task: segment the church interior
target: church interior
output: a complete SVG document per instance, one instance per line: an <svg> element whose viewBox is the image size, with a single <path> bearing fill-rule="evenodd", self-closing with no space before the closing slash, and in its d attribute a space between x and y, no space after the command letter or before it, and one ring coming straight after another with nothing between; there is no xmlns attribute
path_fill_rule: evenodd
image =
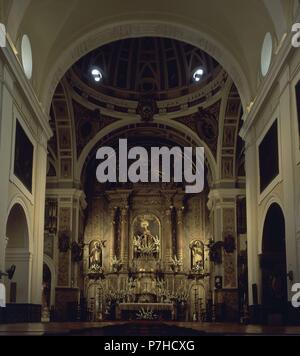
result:
<svg viewBox="0 0 300 356"><path fill-rule="evenodd" d="M156 332L160 335L245 334L300 334L300 255L300 49L293 45L293 24L300 22L300 2L296 0L172 0L132 1L110 0L0 0L0 262L0 335L23 334L56 334L107 335L142 335ZM155 182L99 182L96 177L98 148L106 147L118 148L120 139L126 139L130 148L204 147L204 188L201 193L186 194L186 183L174 180Z"/></svg>

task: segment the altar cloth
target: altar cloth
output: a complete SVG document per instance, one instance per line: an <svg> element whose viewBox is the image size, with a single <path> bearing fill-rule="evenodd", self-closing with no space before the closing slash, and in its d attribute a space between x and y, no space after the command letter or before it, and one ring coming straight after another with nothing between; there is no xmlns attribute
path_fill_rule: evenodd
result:
<svg viewBox="0 0 300 356"><path fill-rule="evenodd" d="M156 311L164 311L168 310L169 311L173 311L174 307L173 304L169 303L120 303L118 306L121 312L123 310L138 311L142 309L146 310L148 309Z"/></svg>

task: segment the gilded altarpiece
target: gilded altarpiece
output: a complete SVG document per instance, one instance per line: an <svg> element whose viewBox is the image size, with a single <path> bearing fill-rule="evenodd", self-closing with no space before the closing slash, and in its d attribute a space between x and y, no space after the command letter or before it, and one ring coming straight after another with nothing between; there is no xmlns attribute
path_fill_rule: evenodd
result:
<svg viewBox="0 0 300 356"><path fill-rule="evenodd" d="M84 250L83 269L85 277L85 294L89 307L94 311L93 320L108 319L118 314L118 308L137 308L137 305L153 305L169 308L168 312L169 318L172 304L172 318L179 313L181 320L196 318L201 321L208 298L211 298L210 267L208 243L211 236L207 203L207 197L205 193L187 197L181 190L169 189L146 188L138 186L129 191L121 190L107 191L102 194L98 194L89 202L84 237Z"/></svg>

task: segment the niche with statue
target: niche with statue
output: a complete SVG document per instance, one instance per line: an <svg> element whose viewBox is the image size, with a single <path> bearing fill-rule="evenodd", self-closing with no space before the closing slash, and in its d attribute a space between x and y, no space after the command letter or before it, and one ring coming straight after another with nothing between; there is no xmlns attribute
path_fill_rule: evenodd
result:
<svg viewBox="0 0 300 356"><path fill-rule="evenodd" d="M194 240L189 244L191 259L191 271L194 273L200 273L204 271L205 251L205 247L203 242L199 240Z"/></svg>

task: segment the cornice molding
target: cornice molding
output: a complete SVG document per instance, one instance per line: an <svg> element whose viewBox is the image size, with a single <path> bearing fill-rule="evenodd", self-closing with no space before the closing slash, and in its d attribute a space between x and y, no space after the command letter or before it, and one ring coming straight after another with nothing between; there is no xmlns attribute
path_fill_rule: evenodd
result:
<svg viewBox="0 0 300 356"><path fill-rule="evenodd" d="M26 100L35 116L35 118L42 129L46 136L47 140L49 140L53 134L49 124L49 116L45 114L41 104L30 82L26 77L21 64L14 51L13 45L8 37L6 48L0 48L0 51L2 54L6 63L5 63L10 70L17 83L22 95Z"/></svg>
<svg viewBox="0 0 300 356"><path fill-rule="evenodd" d="M251 92L247 78L236 57L234 56L220 43L207 34L205 34L194 28L186 25L180 24L176 21L172 22L169 17L168 22L159 20L127 21L120 21L116 20L109 24L93 30L74 41L62 52L49 72L44 80L42 99L47 111L50 111L51 99L59 82L65 74L77 60L92 50L100 46L119 40L134 37L143 37L147 36L166 37L189 43L196 47L201 49L216 59L227 72L235 83L240 93L242 102L245 106L252 98Z"/></svg>
<svg viewBox="0 0 300 356"><path fill-rule="evenodd" d="M221 70L213 80L197 91L174 99L162 100L158 100L157 104L159 111L159 115L165 115L169 117L176 118L181 113L191 114L196 112L198 107L205 107L210 106L212 102L216 102L222 94L228 80L228 74L223 70ZM136 110L138 106L138 101L131 100L127 100L109 96L95 90L83 82L71 71L69 73L69 80L64 80L72 95L74 97L80 98L82 102L86 100L86 104L100 109L102 113L115 117L122 118L129 116L136 115ZM89 98L100 101L98 106L95 102L91 102ZM82 96L77 92L77 88L82 92ZM123 110L115 110L115 106ZM104 108L100 103L106 104Z"/></svg>
<svg viewBox="0 0 300 356"><path fill-rule="evenodd" d="M279 49L277 55L273 59L273 63L266 77L262 83L259 89L256 97L252 103L250 103L251 107L250 106L249 112L245 112L243 119L244 123L240 131L240 136L245 140L251 128L255 122L257 118L262 107L268 98L270 92L278 80L281 72L284 68L284 66L288 58L295 49L291 46L292 34L285 35L285 39L282 43Z"/></svg>
<svg viewBox="0 0 300 356"><path fill-rule="evenodd" d="M232 83L228 77L223 88L218 92L213 95L208 97L204 102L198 103L193 106L189 106L188 103L183 103L177 111L173 111L167 112L160 108L159 108L160 112L154 115L154 120L157 120L158 118L167 119L179 119L187 116L192 115L198 112L199 108L207 108L215 104L222 99L223 95L224 89L227 86L228 82ZM73 88L68 85L69 90L71 98L83 106L90 110L94 110L99 109L102 114L112 118L119 119L131 119L133 118L140 119L140 116L136 112L136 107L132 112L130 107L127 112L123 112L108 108L104 108L89 101L86 97L82 96L75 92ZM137 106L138 102L132 102ZM159 107L160 103L160 102L156 103ZM181 98L177 100L183 100Z"/></svg>
<svg viewBox="0 0 300 356"><path fill-rule="evenodd" d="M73 199L75 198L79 200L81 205L83 209L85 209L87 205L86 200L86 196L84 191L79 189L71 188L47 188L46 191L46 198L53 198L51 197L60 198L68 198Z"/></svg>

